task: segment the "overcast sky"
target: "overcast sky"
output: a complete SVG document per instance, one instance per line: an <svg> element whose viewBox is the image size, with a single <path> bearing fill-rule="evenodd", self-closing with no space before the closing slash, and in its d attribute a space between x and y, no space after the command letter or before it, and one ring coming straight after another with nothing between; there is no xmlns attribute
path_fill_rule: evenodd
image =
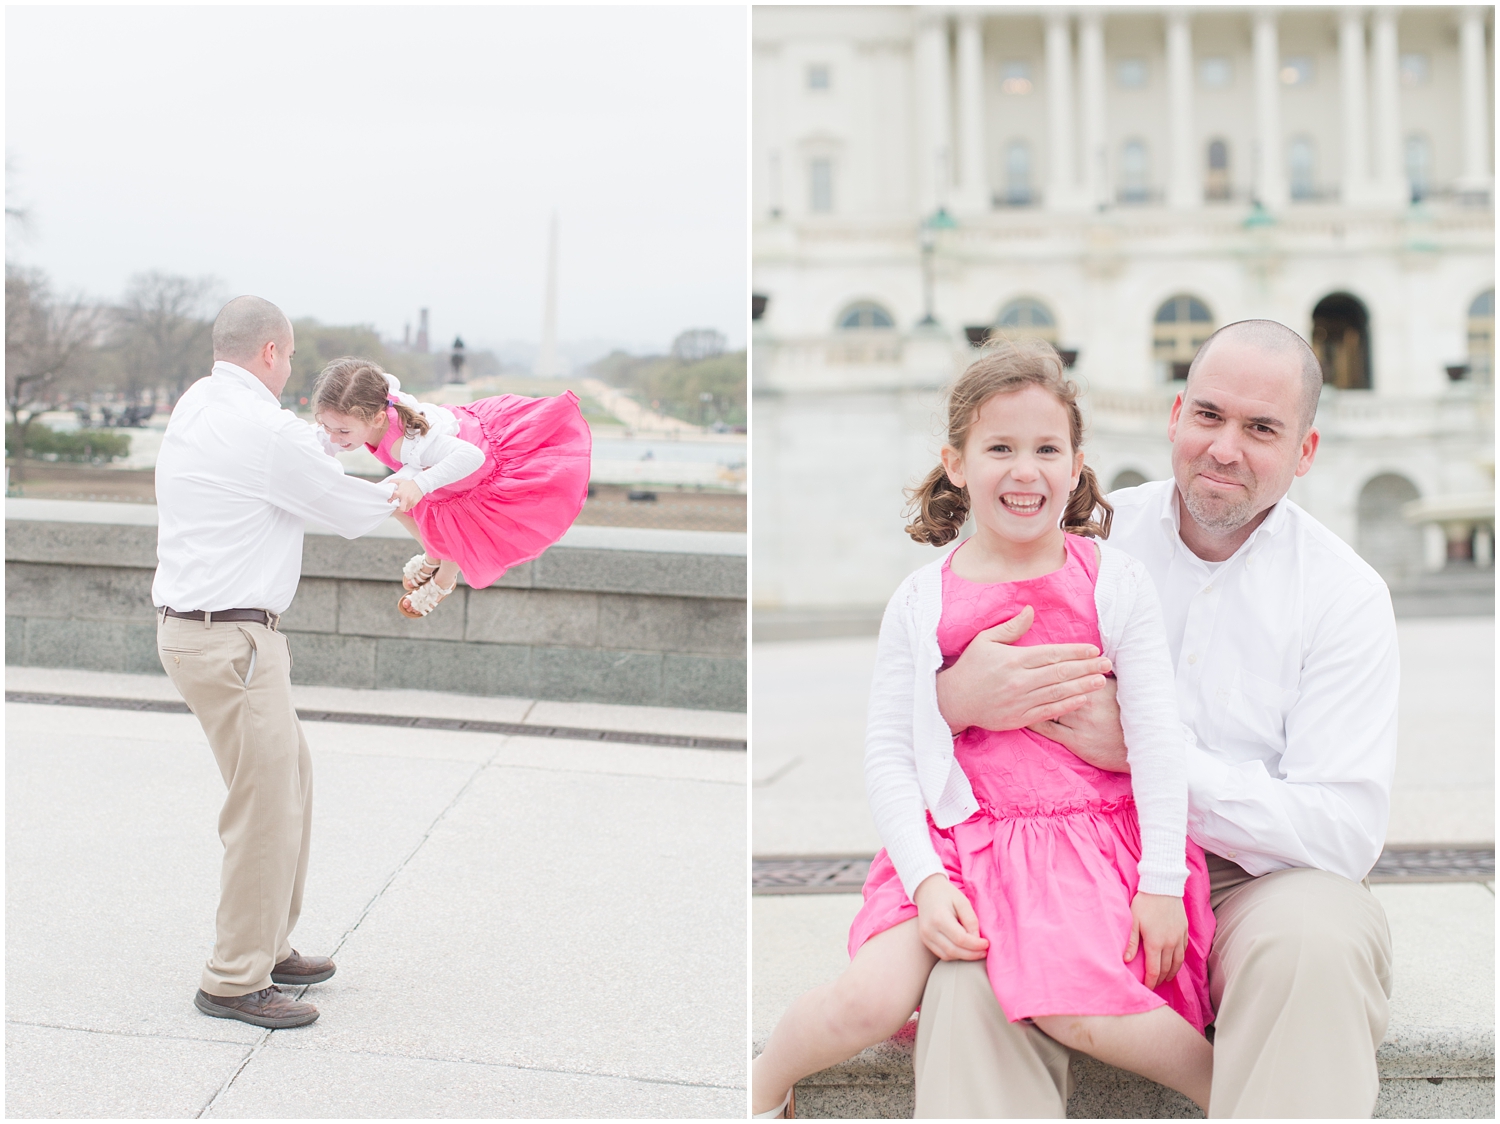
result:
<svg viewBox="0 0 1500 1124"><path fill-rule="evenodd" d="M435 345L461 331L470 347L540 338L548 217L555 208L560 222L559 338L599 338L662 349L684 327L714 327L743 347L746 327L748 21L745 8L245 7L9 7L5 10L7 202L30 212L26 231L7 223L7 259L41 267L59 288L116 300L132 274L151 269L221 279L226 295L251 292L326 323L368 323L397 340L422 306L430 308Z"/></svg>

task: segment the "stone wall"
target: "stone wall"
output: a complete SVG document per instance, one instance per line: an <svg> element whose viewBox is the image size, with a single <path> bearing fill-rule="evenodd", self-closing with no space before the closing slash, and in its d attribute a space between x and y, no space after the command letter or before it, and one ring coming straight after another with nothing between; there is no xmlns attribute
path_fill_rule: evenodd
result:
<svg viewBox="0 0 1500 1124"><path fill-rule="evenodd" d="M305 539L301 585L281 624L292 645L294 682L367 688L380 686L538 698L743 711L746 697L746 535L577 526L541 558L512 570L489 589L460 588L428 618L410 622L396 610L401 568L415 544L393 523L353 542L311 527ZM140 505L8 499L6 513L6 663L160 674L150 590L156 561L155 508Z"/></svg>

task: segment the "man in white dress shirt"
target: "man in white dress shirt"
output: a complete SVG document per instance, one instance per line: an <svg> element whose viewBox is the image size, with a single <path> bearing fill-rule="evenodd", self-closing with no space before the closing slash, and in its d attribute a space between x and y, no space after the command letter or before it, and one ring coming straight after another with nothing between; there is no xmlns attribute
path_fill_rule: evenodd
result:
<svg viewBox="0 0 1500 1124"><path fill-rule="evenodd" d="M194 1003L205 1014L273 1028L307 1025L319 1016L312 1004L294 1001L275 986L319 983L335 973L331 959L297 954L287 940L299 917L309 851L312 802L311 759L290 694L291 655L278 619L293 599L300 575L304 520L311 519L351 539L374 530L391 514L390 488L345 475L340 464L324 452L312 428L278 403L295 352L292 325L275 304L245 295L224 306L213 325L214 368L180 397L166 429L156 467L159 563L153 585L161 663L205 731L228 791L218 824L224 852L214 948Z"/></svg>
<svg viewBox="0 0 1500 1124"><path fill-rule="evenodd" d="M1363 881L1384 846L1395 760L1398 653L1390 596L1382 580L1352 549L1285 497L1293 479L1311 469L1319 440L1313 422L1322 379L1315 355L1295 332L1272 321L1244 321L1221 328L1199 351L1169 420L1174 478L1115 493L1112 541L1147 565L1162 602L1182 719L1195 736L1188 753L1189 835L1207 851L1217 926L1208 970L1216 1014L1211 1117L1369 1117L1379 1091L1375 1054L1387 1027L1391 982L1389 933L1382 908ZM1006 1021L978 961L951 960L934 968L924 997L915 1050L918 1117L1062 1117L1070 1089L1067 1051L1027 1024ZM1035 728L1102 768L1128 771L1111 678L1099 687L1106 663L1088 646L1012 647L1031 619L1024 614L988 632L939 678L939 705L952 728Z"/></svg>

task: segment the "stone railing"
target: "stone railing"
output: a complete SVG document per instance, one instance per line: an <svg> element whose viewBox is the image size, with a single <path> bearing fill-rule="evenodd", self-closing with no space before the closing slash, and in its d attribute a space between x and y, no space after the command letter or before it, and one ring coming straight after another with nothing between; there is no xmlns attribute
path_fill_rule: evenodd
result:
<svg viewBox="0 0 1500 1124"><path fill-rule="evenodd" d="M490 589L460 588L428 618L411 622L398 613L399 573L416 544L392 521L369 536L353 541L310 527L304 542L302 582L281 623L292 644L294 682L355 687L384 686L490 695L743 711L746 697L746 536L741 534L576 526L542 557L510 571ZM6 660L14 664L160 674L150 590L156 561L156 509L142 505L10 499L6 501Z"/></svg>

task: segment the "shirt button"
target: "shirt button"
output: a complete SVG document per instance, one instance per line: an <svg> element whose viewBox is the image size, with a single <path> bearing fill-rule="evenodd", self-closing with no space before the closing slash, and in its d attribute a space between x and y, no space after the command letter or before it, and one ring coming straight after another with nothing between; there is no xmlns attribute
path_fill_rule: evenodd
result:
<svg viewBox="0 0 1500 1124"><path fill-rule="evenodd" d="M1213 592L1213 586L1210 584L1203 589L1203 593L1207 594Z"/></svg>
<svg viewBox="0 0 1500 1124"><path fill-rule="evenodd" d="M1191 665L1196 663L1198 658L1195 653L1188 656L1188 663Z"/></svg>
<svg viewBox="0 0 1500 1124"><path fill-rule="evenodd" d="M1226 856L1228 858L1233 859L1237 856L1235 851L1229 851Z"/></svg>

